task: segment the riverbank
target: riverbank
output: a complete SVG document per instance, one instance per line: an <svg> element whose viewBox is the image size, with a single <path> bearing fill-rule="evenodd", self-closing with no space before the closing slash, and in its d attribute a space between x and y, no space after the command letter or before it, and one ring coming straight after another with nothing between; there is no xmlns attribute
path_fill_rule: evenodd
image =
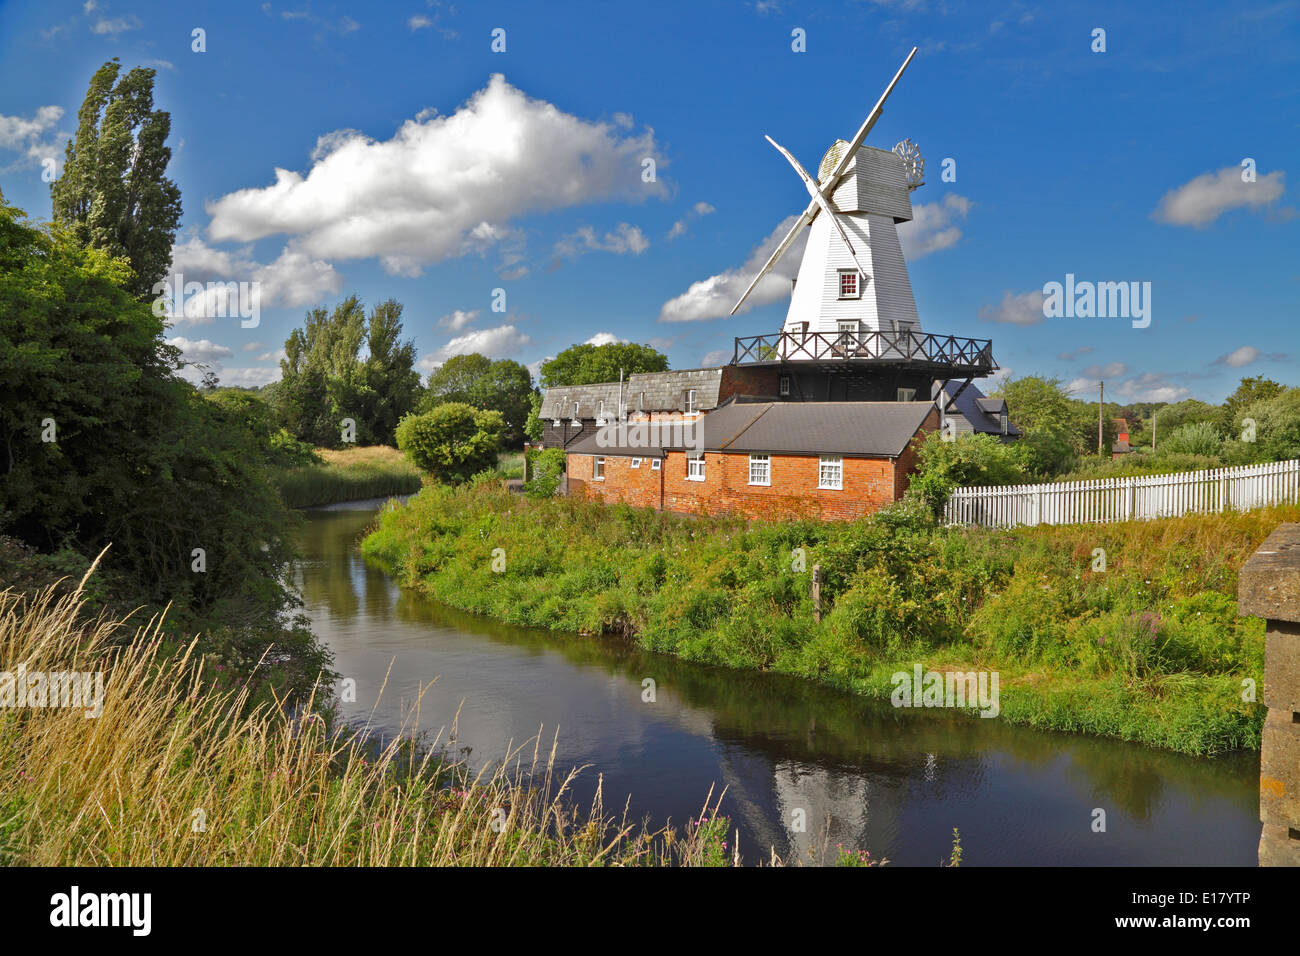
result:
<svg viewBox="0 0 1300 956"><path fill-rule="evenodd" d="M927 670L998 671L1001 718L1043 729L1094 734L1200 755L1258 747L1263 708L1240 699L1244 678L1261 679L1263 622L1235 617L1235 571L1278 521L1300 519L1299 508L1116 525L1000 531L938 528L924 512L903 506L854 523L776 522L749 525L730 519L692 519L566 499L526 500L483 481L465 488L428 487L402 507L386 509L362 551L404 583L450 605L511 623L630 637L643 647L710 664L792 674L865 696L889 699L895 674L920 664ZM808 589L813 564L823 567L824 618L815 622Z"/></svg>
<svg viewBox="0 0 1300 956"><path fill-rule="evenodd" d="M728 820L718 814L718 793L684 829L649 831L606 813L598 799L586 812L576 809L566 795L574 776L557 770L549 741L530 742L518 750L518 763L537 772L531 777L495 773L475 776L431 743L417 749L409 737L395 737L385 747L367 743L342 726L332 728L311 706L295 719L270 706L251 706L246 689L197 656L194 646L172 654L156 621L146 627L105 618L85 627L81 594L57 595L48 589L27 600L11 590L0 593L0 661L25 661L27 676L68 672L104 675L78 706L55 706L44 684L40 704L9 701L0 712L0 865L43 866L729 865ZM122 643L123 629L135 637Z"/></svg>
<svg viewBox="0 0 1300 956"><path fill-rule="evenodd" d="M299 508L372 498L412 494L420 489L422 479L419 470L398 450L388 446L379 445L336 450L318 448L315 453L322 459L322 463L272 471L272 480L287 507Z"/></svg>

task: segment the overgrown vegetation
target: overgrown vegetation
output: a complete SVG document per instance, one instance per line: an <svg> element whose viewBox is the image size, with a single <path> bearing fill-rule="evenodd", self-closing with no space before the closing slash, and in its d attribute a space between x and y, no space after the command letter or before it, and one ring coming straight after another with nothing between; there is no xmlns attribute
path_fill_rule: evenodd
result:
<svg viewBox="0 0 1300 956"><path fill-rule="evenodd" d="M462 488L428 486L404 506L385 510L362 550L407 584L451 605L513 623L594 634L624 635L647 648L705 663L790 673L864 695L887 699L893 674L921 662L927 669L996 670L1001 674L1001 718L1049 729L1111 736L1197 755L1258 746L1263 707L1242 700L1243 679L1262 680L1263 623L1235 617L1236 569L1279 521L1300 519L1298 508L1086 527L1043 527L1013 532L939 527L926 507L912 500L851 523L691 518L565 498L519 498L486 481ZM822 566L825 614L815 622L809 594L812 565ZM494 548L506 549L505 571L492 571ZM1106 571L1092 571L1096 548L1105 549Z"/></svg>
<svg viewBox="0 0 1300 956"><path fill-rule="evenodd" d="M315 463L280 469L273 473L273 481L286 505L295 508L390 496L411 494L419 490L422 480L419 470L397 450L387 446L348 447L341 450L317 449Z"/></svg>

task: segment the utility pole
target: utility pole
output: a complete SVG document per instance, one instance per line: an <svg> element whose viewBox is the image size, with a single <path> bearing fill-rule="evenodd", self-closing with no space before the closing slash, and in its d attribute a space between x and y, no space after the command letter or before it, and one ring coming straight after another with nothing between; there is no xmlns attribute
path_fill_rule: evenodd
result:
<svg viewBox="0 0 1300 956"><path fill-rule="evenodd" d="M1098 442L1098 450L1099 456L1104 455L1103 445L1104 425L1104 382L1099 381L1099 419Z"/></svg>
<svg viewBox="0 0 1300 956"><path fill-rule="evenodd" d="M1158 412L1158 408L1153 408L1152 413L1152 452L1156 452L1156 420Z"/></svg>

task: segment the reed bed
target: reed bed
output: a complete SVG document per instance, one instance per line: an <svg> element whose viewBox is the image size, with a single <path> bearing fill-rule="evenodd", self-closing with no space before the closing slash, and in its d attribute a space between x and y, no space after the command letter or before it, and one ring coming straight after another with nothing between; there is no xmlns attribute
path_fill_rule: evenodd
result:
<svg viewBox="0 0 1300 956"><path fill-rule="evenodd" d="M276 471L273 479L285 504L295 508L414 493L420 489L422 480L420 471L396 449L386 446L367 446L340 450L316 449L317 455L323 459L323 463Z"/></svg>

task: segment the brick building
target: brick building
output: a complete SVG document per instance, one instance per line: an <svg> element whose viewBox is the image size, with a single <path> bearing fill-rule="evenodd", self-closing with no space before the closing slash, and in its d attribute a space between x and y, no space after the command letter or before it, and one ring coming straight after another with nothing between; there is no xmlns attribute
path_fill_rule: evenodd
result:
<svg viewBox="0 0 1300 956"><path fill-rule="evenodd" d="M705 514L741 514L751 517L798 517L848 519L864 516L901 497L915 467L916 445L939 425L939 409L934 402L840 403L764 402L738 399L684 426L679 440L651 444L638 439L636 421L631 422L623 441L612 425L587 436L567 447L569 493L659 510Z"/></svg>

